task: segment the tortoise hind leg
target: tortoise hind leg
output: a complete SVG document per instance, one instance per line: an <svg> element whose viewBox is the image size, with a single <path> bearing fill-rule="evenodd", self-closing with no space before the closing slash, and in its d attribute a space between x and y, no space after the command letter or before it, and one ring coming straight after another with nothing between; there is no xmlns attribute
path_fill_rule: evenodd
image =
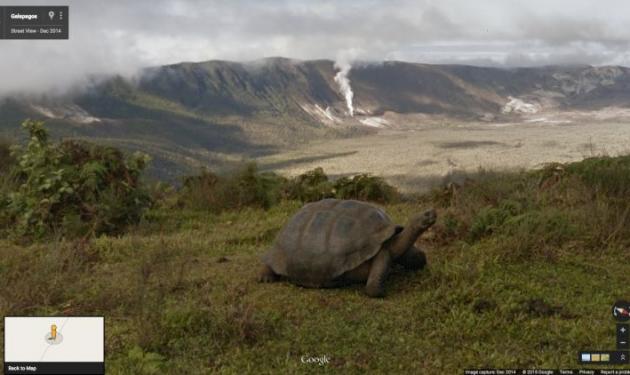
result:
<svg viewBox="0 0 630 375"><path fill-rule="evenodd" d="M368 296L373 297L384 297L385 294L384 283L389 271L391 263L391 256L389 251L383 248L374 258L371 265L365 291Z"/></svg>
<svg viewBox="0 0 630 375"><path fill-rule="evenodd" d="M419 270L425 267L427 262L426 257L423 251L416 247L412 245L400 258L396 259L396 263L403 265L406 269L411 270Z"/></svg>
<svg viewBox="0 0 630 375"><path fill-rule="evenodd" d="M268 283L278 281L280 277L268 266L265 264L263 264L259 273L258 280L259 282Z"/></svg>

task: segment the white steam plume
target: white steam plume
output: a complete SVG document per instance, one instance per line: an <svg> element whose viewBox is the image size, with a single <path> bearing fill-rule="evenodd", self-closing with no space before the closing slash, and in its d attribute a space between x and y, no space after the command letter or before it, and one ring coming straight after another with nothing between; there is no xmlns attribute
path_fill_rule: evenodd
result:
<svg viewBox="0 0 630 375"><path fill-rule="evenodd" d="M340 92L344 95L349 113L352 117L354 112L353 107L353 92L348 78L348 74L351 68L351 64L346 61L336 61L334 67L339 70L334 78L335 82L339 85Z"/></svg>

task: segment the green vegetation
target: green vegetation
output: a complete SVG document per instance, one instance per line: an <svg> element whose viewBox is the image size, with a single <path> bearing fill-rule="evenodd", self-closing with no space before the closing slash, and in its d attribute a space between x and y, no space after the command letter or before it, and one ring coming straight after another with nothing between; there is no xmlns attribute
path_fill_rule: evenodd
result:
<svg viewBox="0 0 630 375"><path fill-rule="evenodd" d="M288 195L302 202L310 202L320 200L326 198L331 198L335 196L334 186L329 180L322 168L318 168L307 172L295 178L287 185L286 190Z"/></svg>
<svg viewBox="0 0 630 375"><path fill-rule="evenodd" d="M8 171L10 167L15 163L11 154L10 147L11 143L8 140L0 138L0 173L4 173Z"/></svg>
<svg viewBox="0 0 630 375"><path fill-rule="evenodd" d="M106 315L107 369L110 374L207 373L308 373L312 372L449 374L476 367L574 367L578 349L614 347L615 325L609 314L612 302L625 296L630 239L630 157L601 157L570 164L554 164L537 171L502 173L483 171L469 175L461 185L451 184L415 198L397 199L398 194L379 178L362 176L330 181L321 169L287 180L249 165L231 174L219 176L209 172L187 178L179 192L162 186L150 189L156 203L121 235L102 234L78 239L65 238L20 245L9 239L0 239L0 286L0 315ZM432 205L438 209L439 221L420 241L428 256L429 268L415 274L396 268L387 283L388 296L384 299L366 299L360 285L337 289L304 289L287 283L259 284L255 281L260 255L269 247L281 227L305 202L326 196L352 197L379 201L396 222L403 223L414 213ZM17 157L22 162L25 155L41 155L68 169L61 146L54 154L38 137L34 126L35 138ZM42 181L24 172L24 167L44 168L40 162L16 167L23 182L30 178L38 184ZM302 358L327 356L329 362L323 366L302 363ZM74 209L74 200L65 198L61 212ZM79 150L101 155L94 148L73 145ZM22 193L40 197L31 187ZM75 163L78 170L85 170L88 163ZM40 169L42 177L51 178L46 169ZM121 158L106 159L119 166ZM96 190L109 189L114 180ZM94 202L107 202L97 195Z"/></svg>
<svg viewBox="0 0 630 375"><path fill-rule="evenodd" d="M352 178L346 177L331 182L321 167L300 175L286 183L286 195L289 199L293 199L305 202L310 202L320 200L326 198L353 199L383 203L390 203L399 199L399 194L395 188L385 182L382 178L363 174L353 176Z"/></svg>
<svg viewBox="0 0 630 375"><path fill-rule="evenodd" d="M351 178L345 177L332 182L320 167L291 179L287 179L272 172L259 172L255 164L251 163L243 167L223 176L204 170L201 174L184 178L178 200L180 207L218 212L228 209L241 209L245 207L258 207L266 209L284 200L294 200L302 202L311 202L326 198L355 199L382 203L393 202L399 198L398 191L381 178L362 174Z"/></svg>
<svg viewBox="0 0 630 375"><path fill-rule="evenodd" d="M49 143L48 135L41 122L27 120L22 125L29 135L29 142L25 149L15 148L16 163L9 173L16 184L2 200L3 217L11 233L21 237L31 237L38 238L52 234L63 236L110 234L120 233L127 225L139 222L143 212L150 204L150 199L140 182L140 176L147 160L146 156L138 155L125 159L120 151L114 148L73 141L66 141L56 144Z"/></svg>
<svg viewBox="0 0 630 375"><path fill-rule="evenodd" d="M183 187L179 195L179 203L186 208L209 210L217 212L229 209L241 209L245 207L258 207L266 209L277 203L281 197L281 187L285 180L281 177L271 173L259 173L255 164L252 163L225 176L221 176L204 170L200 175L184 177Z"/></svg>
<svg viewBox="0 0 630 375"><path fill-rule="evenodd" d="M397 189L390 185L381 177L371 176L367 174L362 174L351 177L344 177L336 181L334 185L335 196L340 199L353 199L383 203L390 203L399 200L399 194Z"/></svg>
<svg viewBox="0 0 630 375"><path fill-rule="evenodd" d="M0 139L0 233L2 232L2 228L9 226L9 219L6 208L8 204L7 198L10 191L15 188L15 179L11 172L12 167L15 163L15 161L11 154L10 147L11 144L8 140Z"/></svg>
<svg viewBox="0 0 630 375"><path fill-rule="evenodd" d="M7 140L0 138L0 197L6 191L10 188L10 184L11 180L10 171L12 167L16 162L11 154L10 146L12 144Z"/></svg>

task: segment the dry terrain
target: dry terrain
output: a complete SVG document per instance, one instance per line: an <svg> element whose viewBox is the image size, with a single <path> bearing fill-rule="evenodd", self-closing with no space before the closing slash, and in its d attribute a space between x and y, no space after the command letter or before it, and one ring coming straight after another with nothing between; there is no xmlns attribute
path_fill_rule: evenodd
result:
<svg viewBox="0 0 630 375"><path fill-rule="evenodd" d="M384 177L406 191L422 190L442 181L445 176L457 171L474 171L480 168L496 169L535 168L550 162L568 162L603 154L613 156L627 153L629 149L630 131L630 110L616 108L608 108L603 110L584 112L552 112L532 114L513 121L501 122L467 122L450 119L412 115L403 116L388 113L384 117L386 125L376 134L360 137L320 141L258 160L263 168L272 169L287 175L295 175L320 166L329 174L335 176L367 172Z"/></svg>

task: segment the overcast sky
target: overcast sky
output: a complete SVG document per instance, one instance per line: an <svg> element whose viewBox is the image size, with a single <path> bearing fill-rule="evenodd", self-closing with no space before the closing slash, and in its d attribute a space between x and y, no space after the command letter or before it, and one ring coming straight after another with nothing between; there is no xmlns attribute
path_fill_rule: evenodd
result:
<svg viewBox="0 0 630 375"><path fill-rule="evenodd" d="M375 0L298 1L263 0L189 1L167 0L97 1L0 1L0 5L70 5L70 41L18 41L0 40L0 95L22 89L35 90L63 89L82 83L87 75L106 73L134 74L140 67L188 61L200 61L214 59L251 60L272 56L282 56L303 59L327 58L331 59L398 60L434 63L458 63L479 65L522 66L553 64L630 65L630 1L618 0L443 0L439 1Z"/></svg>

